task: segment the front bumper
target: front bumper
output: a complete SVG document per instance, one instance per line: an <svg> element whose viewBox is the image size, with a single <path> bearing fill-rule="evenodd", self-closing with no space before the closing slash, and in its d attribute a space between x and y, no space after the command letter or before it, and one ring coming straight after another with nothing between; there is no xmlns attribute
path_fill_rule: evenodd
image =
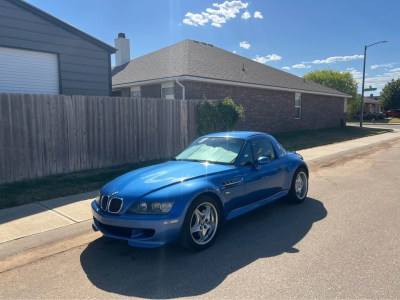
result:
<svg viewBox="0 0 400 300"><path fill-rule="evenodd" d="M186 209L186 203L182 202L175 203L172 210L167 215L135 215L131 214L119 215L115 215L104 212L98 207L95 201L91 203L93 218L93 230L102 232L106 236L118 239L127 240L129 245L133 246L149 248L157 247L166 244L177 242L179 239Z"/></svg>

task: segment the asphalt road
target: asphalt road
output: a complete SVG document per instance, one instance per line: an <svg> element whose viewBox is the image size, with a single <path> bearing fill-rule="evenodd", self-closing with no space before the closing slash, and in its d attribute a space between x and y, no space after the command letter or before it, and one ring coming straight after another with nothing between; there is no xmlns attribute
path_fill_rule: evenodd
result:
<svg viewBox="0 0 400 300"><path fill-rule="evenodd" d="M188 252L174 245L157 249L139 249L128 247L126 243L104 238L100 238L92 242L5 272L0 274L0 298L116 298L120 297L165 298L191 297L216 299L297 298L400 298L400 244L399 240L400 218L399 213L400 193L398 188L400 181L400 141L388 144L383 144L373 149L311 167L309 198L301 205L288 205L281 201L274 203L234 220L223 229L213 247L201 253Z"/></svg>

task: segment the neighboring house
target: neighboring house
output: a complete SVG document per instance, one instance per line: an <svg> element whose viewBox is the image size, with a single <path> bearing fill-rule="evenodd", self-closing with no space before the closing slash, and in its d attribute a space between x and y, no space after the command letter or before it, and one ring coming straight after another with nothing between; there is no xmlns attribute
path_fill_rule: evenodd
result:
<svg viewBox="0 0 400 300"><path fill-rule="evenodd" d="M374 99L370 97L364 97L364 107L363 109L364 113L375 113L380 112L383 110L381 105L378 100ZM373 96L372 93L371 96Z"/></svg>
<svg viewBox="0 0 400 300"><path fill-rule="evenodd" d="M345 122L347 106L347 99L351 96L335 90L279 70L205 43L192 40L186 40L132 60L129 57L129 40L122 35L114 41L118 43L116 56L121 58L113 70L113 89L115 95L149 98L184 99L200 99L204 98L217 100L230 97L237 103L243 105L246 111L246 120L238 125L238 130L250 130L271 132L296 130L340 126Z"/></svg>
<svg viewBox="0 0 400 300"><path fill-rule="evenodd" d="M18 0L0 0L0 93L11 93L85 95L111 95L111 54L117 51L113 47L37 8L26 2Z"/></svg>
<svg viewBox="0 0 400 300"><path fill-rule="evenodd" d="M374 96L374 94L370 94L370 97L368 97L376 100L379 100L379 96Z"/></svg>

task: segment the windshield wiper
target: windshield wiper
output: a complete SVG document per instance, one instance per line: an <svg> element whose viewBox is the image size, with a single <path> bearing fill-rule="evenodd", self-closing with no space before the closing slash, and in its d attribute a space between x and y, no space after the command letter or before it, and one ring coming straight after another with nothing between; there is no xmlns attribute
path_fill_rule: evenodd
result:
<svg viewBox="0 0 400 300"><path fill-rule="evenodd" d="M229 165L232 163L228 163L216 161L203 160L193 159L177 159L176 160L181 161L185 161L194 162L203 163L216 164L225 165Z"/></svg>
<svg viewBox="0 0 400 300"><path fill-rule="evenodd" d="M198 162L205 162L205 160L201 160L191 159L176 159L179 161L183 161Z"/></svg>

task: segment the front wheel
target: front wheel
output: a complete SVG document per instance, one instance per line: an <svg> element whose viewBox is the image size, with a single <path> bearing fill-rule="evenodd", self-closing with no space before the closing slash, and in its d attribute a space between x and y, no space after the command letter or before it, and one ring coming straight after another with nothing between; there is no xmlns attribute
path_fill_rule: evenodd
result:
<svg viewBox="0 0 400 300"><path fill-rule="evenodd" d="M218 203L212 198L208 196L203 196L194 200L191 204L186 214L183 226L182 233L179 243L186 248L198 251L206 250L215 240L219 227L220 215Z"/></svg>
<svg viewBox="0 0 400 300"><path fill-rule="evenodd" d="M303 202L307 195L308 191L308 178L306 172L304 168L299 168L295 173L293 177L291 188L288 194L288 200L292 203L299 203Z"/></svg>

